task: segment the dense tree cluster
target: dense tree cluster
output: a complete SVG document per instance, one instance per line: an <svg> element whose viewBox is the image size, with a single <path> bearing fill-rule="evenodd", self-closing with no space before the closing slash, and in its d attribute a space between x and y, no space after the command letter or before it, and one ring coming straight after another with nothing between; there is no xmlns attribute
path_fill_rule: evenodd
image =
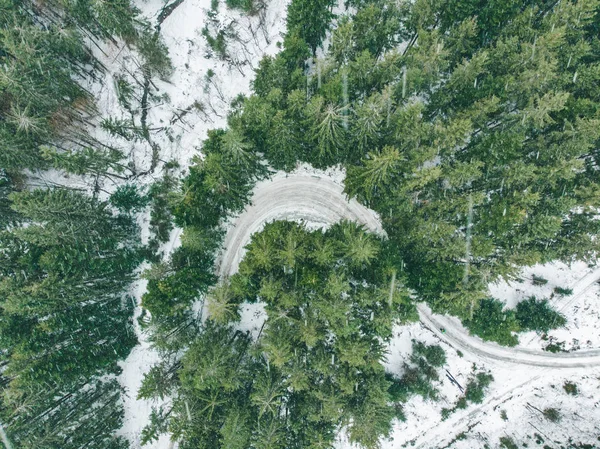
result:
<svg viewBox="0 0 600 449"><path fill-rule="evenodd" d="M495 341L503 345L510 346L514 346L518 344L518 338L514 333L520 329L514 310L503 310L504 304L500 301L490 298L486 298L480 301L479 306L474 312L471 318L463 321L465 325L473 334L477 335L486 341Z"/></svg>
<svg viewBox="0 0 600 449"><path fill-rule="evenodd" d="M390 391L393 400L405 402L413 395L419 395L426 399L437 399L437 391L433 383L439 381L439 376L437 369L445 364L446 360L445 352L440 346L434 345L426 345L420 342L413 341L412 354L409 359L409 363L404 363L404 368L402 377L398 379L391 375L387 375L393 383Z"/></svg>
<svg viewBox="0 0 600 449"><path fill-rule="evenodd" d="M121 151L91 136L88 130L97 123L93 94L85 86L101 81L105 68L91 47L101 50L106 41L135 45L144 62L142 69L152 71L165 55L157 49L157 36L129 1L34 2L15 0L0 0L0 423L14 449L124 449L129 442L115 434L122 424L123 415L118 361L126 357L136 342L132 324L134 300L126 293L143 256L133 212L143 206L144 199L126 187L120 188L110 202L98 200L96 187L92 195L56 184L44 189L33 189L37 171L52 168L95 180L106 177L117 179L133 173Z"/></svg>
<svg viewBox="0 0 600 449"><path fill-rule="evenodd" d="M490 4L481 15L476 5L422 0L403 5L381 1L351 3L357 13L339 18L327 55L305 67L311 45L290 30L285 39L283 53L263 61L254 83L255 94L246 100L229 122L255 149L264 153L272 167L290 169L299 159L323 167L341 162L347 169L346 192L378 211L390 239L400 250L413 288L438 311L446 311L469 319L483 297L488 283L500 276L513 276L520 266L552 260L590 259L597 249L598 221L593 219L598 202L597 143L600 136L598 117L598 65L600 50L597 33L598 5L594 0L560 3L510 2L510 6Z"/></svg>
<svg viewBox="0 0 600 449"><path fill-rule="evenodd" d="M564 316L550 307L546 299L539 300L533 296L518 303L516 309L505 309L502 302L489 298L480 301L479 306L474 312L472 318L463 320L463 324L474 334L485 340L495 341L503 345L514 346L518 343L518 337L515 333L521 331L535 331L547 333L549 330L561 327L567 323Z"/></svg>
<svg viewBox="0 0 600 449"><path fill-rule="evenodd" d="M112 436L121 423L120 388L115 380L106 379L106 374L117 374L120 370L116 362L126 356L137 341L132 326L133 301L125 293L128 285L133 279L133 270L139 264L138 231L129 217L115 214L103 203L78 192L64 189L26 191L10 194L11 207L17 214L17 220L10 229L0 231L0 341L2 366L2 395L0 399L0 419L7 427L12 442L19 448L126 448L125 440Z"/></svg>
<svg viewBox="0 0 600 449"><path fill-rule="evenodd" d="M566 320L564 316L552 309L549 305L547 299L539 300L535 297L531 297L526 300L522 301L517 305L516 312L516 317L522 330L531 330L543 332L547 332L552 329L564 326L566 324Z"/></svg>
<svg viewBox="0 0 600 449"><path fill-rule="evenodd" d="M184 447L301 448L330 446L340 425L346 425L351 439L366 447L375 447L380 436L389 434L391 419L402 410L391 404L392 398L388 391L392 383L387 379L381 362L385 355L384 342L391 338L393 324L417 317L402 279L381 255L381 242L352 223L343 222L326 231L307 231L299 224L276 221L254 236L238 274L220 282L209 291L206 300L208 322L179 364L177 397L171 409L162 412L169 417L167 427ZM239 303L263 301L268 317L256 343L242 333L227 326L239 318ZM161 396L170 367L163 366L145 380L143 396ZM438 366L445 358L434 349L425 346L419 352ZM147 430L148 434L156 435L158 426Z"/></svg>
<svg viewBox="0 0 600 449"><path fill-rule="evenodd" d="M203 228L214 228L219 226L222 219L233 213L240 212L248 201L250 194L255 182L267 174L266 168L261 162L254 146L245 140L245 137L233 128L226 131L220 129L209 131L208 139L204 142L202 158L196 157L183 186L184 197L179 203L175 210L176 223L183 226L191 225Z"/></svg>
<svg viewBox="0 0 600 449"><path fill-rule="evenodd" d="M217 280L213 272L216 253L220 246L224 232L223 225L227 216L241 211L247 203L254 183L267 175L267 170L256 152L235 129L209 131L208 138L204 143L202 157L196 157L189 173L179 191L173 190L177 184L168 174L160 184L154 187L152 222L157 224L157 238L166 237L166 229L170 229L170 217L172 213L175 223L184 229L181 239L181 246L174 251L168 261L155 264L145 275L148 280L147 291L144 295L142 305L151 314L147 323L159 350L165 350L164 357L168 359L188 344L199 329L198 317L191 310L193 305Z"/></svg>

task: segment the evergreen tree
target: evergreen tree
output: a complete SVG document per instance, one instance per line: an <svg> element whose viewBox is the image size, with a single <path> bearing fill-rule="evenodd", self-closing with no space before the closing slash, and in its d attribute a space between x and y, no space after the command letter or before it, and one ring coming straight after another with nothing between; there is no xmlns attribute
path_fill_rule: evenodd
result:
<svg viewBox="0 0 600 449"><path fill-rule="evenodd" d="M287 14L287 24L289 32L293 32L297 31L300 38L308 44L314 54L325 36L326 32L329 28L329 25L334 16L331 10L335 4L330 0L298 0L290 3Z"/></svg>
<svg viewBox="0 0 600 449"><path fill-rule="evenodd" d="M0 288L2 299L0 306L0 344L3 362L2 421L7 424L10 437L23 448L46 447L58 448L105 447L124 448L127 443L122 439L113 437L113 433L122 423L120 388L115 380L99 380L102 375L119 373L118 360L126 357L137 341L132 326L133 301L125 294L126 288L133 279L133 271L139 262L135 227L130 218L113 215L106 205L77 192L59 189L26 191L11 194L12 207L25 224L1 235Z"/></svg>
<svg viewBox="0 0 600 449"><path fill-rule="evenodd" d="M526 300L519 302L516 309L516 317L522 330L532 330L544 332L548 332L549 330L563 326L566 322L565 317L551 308L548 304L547 300L537 300L534 296Z"/></svg>
<svg viewBox="0 0 600 449"><path fill-rule="evenodd" d="M378 262L374 257L378 253L381 242L352 223L341 223L326 232L309 232L295 223L275 222L253 237L239 273L215 287L207 296L208 320L199 337L182 359L182 368L173 383L178 392L172 415L165 418L170 430L181 436L183 447L224 447L225 441L240 445L249 440L257 447L296 448L330 446L339 425L349 425L352 440L367 448L376 447L381 436L389 433L392 419L396 414L395 408L388 405L388 383L381 362L385 354L382 342L391 339L393 322L414 318L414 312L400 278L390 285L387 261ZM260 300L265 301L268 317L257 343L247 336L226 326L237 318L237 306L244 301L254 302ZM155 385L155 395L162 394L162 369L146 378L148 385ZM323 262L323 256L314 249L329 241L329 256L334 263ZM241 429L239 437L232 434L232 429Z"/></svg>
<svg viewBox="0 0 600 449"><path fill-rule="evenodd" d="M518 342L518 338L512 333L519 330L519 325L517 320L513 311L502 311L503 304L496 300L490 299L486 299L481 301L471 320L462 321L471 332L485 340L497 341L498 343L510 346L515 346Z"/></svg>

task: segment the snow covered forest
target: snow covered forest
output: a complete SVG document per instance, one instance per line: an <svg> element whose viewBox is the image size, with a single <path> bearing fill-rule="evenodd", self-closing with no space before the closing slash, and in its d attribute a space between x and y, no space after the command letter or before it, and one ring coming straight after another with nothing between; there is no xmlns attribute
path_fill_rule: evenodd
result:
<svg viewBox="0 0 600 449"><path fill-rule="evenodd" d="M600 219L600 0L224 0L144 0L58 1L0 0L0 443L6 449L202 449L593 448L600 447Z"/></svg>

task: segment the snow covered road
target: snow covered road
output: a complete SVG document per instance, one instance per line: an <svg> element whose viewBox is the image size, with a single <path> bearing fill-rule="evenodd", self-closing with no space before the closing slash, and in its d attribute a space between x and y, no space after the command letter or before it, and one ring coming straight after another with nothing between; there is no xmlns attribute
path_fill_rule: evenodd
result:
<svg viewBox="0 0 600 449"><path fill-rule="evenodd" d="M420 303L417 307L421 322L440 338L456 349L488 359L504 362L552 368L571 368L600 366L600 349L585 350L574 352L554 353L524 348L512 348L501 346L492 342L485 342L479 338L469 335L457 318L433 314L428 306ZM440 330L442 327L445 331L443 334Z"/></svg>
<svg viewBox="0 0 600 449"><path fill-rule="evenodd" d="M224 250L216 265L220 276L232 275L236 272L253 233L260 231L266 223L276 220L303 220L309 227L325 227L343 219L355 221L364 225L368 230L380 234L384 233L376 214L353 199L349 201L343 192L343 187L328 177L323 175L308 172L285 175L279 174L272 179L258 183L253 193L252 202L240 215L231 222L224 243ZM418 309L421 321L442 339L456 349L488 359L504 362L551 368L570 368L600 366L600 349L555 354L542 351L523 348L509 348L486 342L476 337L469 335L457 318L432 314L427 305L419 304ZM580 280L574 288L575 293L569 302L573 302L600 278L600 268ZM440 328L445 328L445 333L440 332Z"/></svg>
<svg viewBox="0 0 600 449"><path fill-rule="evenodd" d="M224 241L224 251L217 263L219 276L231 275L236 272L245 252L245 247L249 242L252 234L261 230L265 224L277 220L303 221L311 227L326 227L343 219L347 219L363 224L368 230L380 234L384 233L377 215L353 199L348 201L343 192L343 187L326 177L307 174L291 174L258 183L253 192L252 202L230 225Z"/></svg>

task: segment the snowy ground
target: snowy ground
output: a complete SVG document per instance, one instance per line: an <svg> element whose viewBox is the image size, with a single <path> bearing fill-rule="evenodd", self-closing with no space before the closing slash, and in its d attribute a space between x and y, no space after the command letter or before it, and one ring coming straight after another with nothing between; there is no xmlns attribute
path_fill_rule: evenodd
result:
<svg viewBox="0 0 600 449"><path fill-rule="evenodd" d="M168 48L175 70L167 82L161 82L158 87L169 96L169 101L162 107L153 108L151 118L154 124L170 122L174 116L197 101L206 106L207 115L187 114L184 120L175 122L172 140L162 136L163 160L176 160L184 167L188 166L191 158L197 151L208 130L224 126L231 101L241 93L248 94L255 69L264 55L278 52L277 43L282 41L282 34L285 29L286 0L270 0L264 17L247 17L227 9L224 3L220 1L218 20L221 26L233 25L239 36L238 40L227 41L231 62L220 61L216 56L206 57L209 49L200 31L207 21L207 12L210 8L211 0L184 0L164 22L161 29L161 34ZM153 0L149 3L139 5L148 16L155 16L164 4L160 1ZM215 73L210 82L206 80L209 70Z"/></svg>
<svg viewBox="0 0 600 449"><path fill-rule="evenodd" d="M545 444L552 448L560 448L554 442L566 442L570 436L577 442L600 445L600 381L600 368L557 370L516 365L486 360L468 353L461 355L420 323L409 326L399 327L396 335L390 346L390 353L386 366L388 370L401 374L402 361L410 355L411 338L430 344L440 344L446 352L447 362L440 372L441 381L437 384L440 398L438 402L415 397L408 402L405 409L407 421L396 423L392 437L382 445L382 449L395 449L405 447L428 449L439 448L483 448L486 443L491 448L499 448L499 437L510 436L522 447L523 442L529 443L529 447L544 447L531 443L530 438L535 432L544 436ZM447 369L463 387L476 365L478 371L489 371L494 378L483 404L471 404L468 408L454 412L447 420L442 421L441 408L452 408L462 393L444 374ZM551 423L532 407L542 410L550 407L559 409L563 416L559 423ZM579 392L577 396L568 395L563 388L565 381L576 382ZM343 439L337 448L346 449L350 446ZM502 420L501 411L506 412L507 420Z"/></svg>
<svg viewBox="0 0 600 449"><path fill-rule="evenodd" d="M600 270L596 267L590 267L582 262L573 263L571 266L558 262L545 265L538 265L524 269L520 277L523 282L502 282L490 286L490 292L492 296L505 302L508 307L514 308L520 301L533 296L539 299L548 299L552 307L567 317L567 325L563 328L552 330L548 333L548 339L544 340L535 332L521 333L520 338L520 347L540 349L551 343L558 344L564 343L564 350L570 351L582 349L595 349L600 348L600 284L594 281L600 277ZM557 294L552 290L556 287L573 289L573 294L564 296ZM533 285L533 275L539 278L547 279L548 283L544 285Z"/></svg>
<svg viewBox="0 0 600 449"><path fill-rule="evenodd" d="M508 396L502 401L488 408L470 421L464 440L457 440L447 447L455 449L468 449L482 446L486 443L492 448L499 447L500 437L510 437L518 447L551 448L576 447L586 444L588 448L600 448L600 382L597 373L582 376L575 373L569 376L536 378L524 388ZM545 418L540 411L549 408L556 408L562 416L560 421L554 423ZM566 393L563 387L567 381L577 384L578 394L574 396ZM506 413L506 421L501 417L502 410ZM452 439L460 435L458 432Z"/></svg>

